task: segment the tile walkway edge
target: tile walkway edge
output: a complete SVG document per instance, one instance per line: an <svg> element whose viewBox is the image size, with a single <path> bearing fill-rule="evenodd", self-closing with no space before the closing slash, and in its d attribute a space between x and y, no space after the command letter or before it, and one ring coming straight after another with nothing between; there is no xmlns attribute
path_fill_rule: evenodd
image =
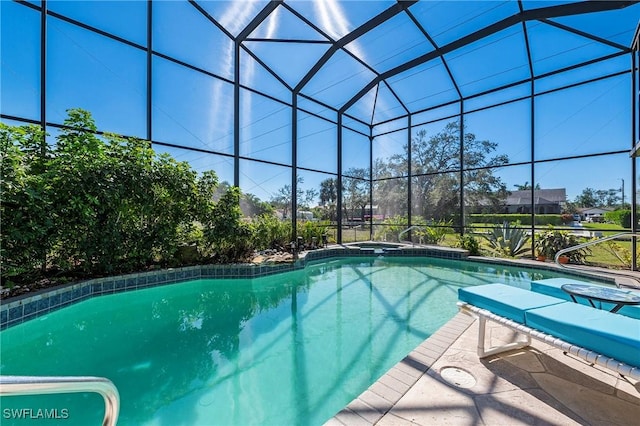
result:
<svg viewBox="0 0 640 426"><path fill-rule="evenodd" d="M326 422L326 426L361 425L372 425L378 422L405 394L419 379L473 323L475 319L461 313L459 313L418 346L361 394L333 417Z"/></svg>

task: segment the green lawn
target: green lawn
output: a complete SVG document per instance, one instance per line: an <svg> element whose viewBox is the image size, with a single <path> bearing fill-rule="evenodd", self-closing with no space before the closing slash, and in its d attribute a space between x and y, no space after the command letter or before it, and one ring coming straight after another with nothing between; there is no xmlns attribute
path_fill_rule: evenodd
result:
<svg viewBox="0 0 640 426"><path fill-rule="evenodd" d="M589 264L617 269L628 269L629 267L619 260L612 252L614 249L624 259L626 254L629 258L631 250L631 242L627 240L615 240L614 243L619 247L615 248L609 247L607 242L597 244L590 247L591 251L591 255L586 258ZM618 225L606 224L589 224L584 228L591 229L598 229L603 231L603 235L613 235L621 232L625 232L625 229ZM455 247L458 241L456 234L448 234L441 245L446 246ZM491 255L488 249L488 243L482 236L478 235L476 237L479 241L482 254ZM522 257L529 258L533 257L530 253ZM580 243L588 241L586 239L580 239Z"/></svg>
<svg viewBox="0 0 640 426"><path fill-rule="evenodd" d="M591 247L592 255L587 257L587 262L592 263L599 265L608 266L616 268L621 268L626 269L627 267L611 253L611 250L607 248L605 241L604 243L598 244ZM616 241L616 244L630 252L631 248L631 241Z"/></svg>
<svg viewBox="0 0 640 426"><path fill-rule="evenodd" d="M621 226L616 224L600 223L589 223L583 222L582 224L586 229L593 230L598 230L602 231L604 236L615 235L613 234L624 232L630 232L630 229L626 229Z"/></svg>
<svg viewBox="0 0 640 426"><path fill-rule="evenodd" d="M366 241L370 240L370 232L368 227L364 226L358 227L343 227L342 232L342 237L343 243L346 243L362 241ZM328 230L329 236L329 241L333 242L337 241L337 228L331 228Z"/></svg>
<svg viewBox="0 0 640 426"><path fill-rule="evenodd" d="M612 252L613 248L610 248L606 242L591 246L592 254L586 258L589 264L618 269L629 269ZM343 228L342 234L344 243L370 240L370 235L368 227L363 226L361 227ZM589 230L598 230L602 231L604 236L613 235L617 233L629 231L618 225L598 223L583 223L584 227ZM626 253L630 253L631 247L631 242L626 240L614 240L618 246L617 250L623 259ZM444 239L439 245L449 247L458 247L458 234L452 233L446 235ZM481 254L491 256L491 254L488 249L488 242L480 235L475 235L480 244ZM336 241L337 233L335 228L329 230L329 241ZM521 257L532 258L532 254L530 253ZM587 239L580 239L581 243L587 241ZM478 232L483 232L484 230L478 228Z"/></svg>

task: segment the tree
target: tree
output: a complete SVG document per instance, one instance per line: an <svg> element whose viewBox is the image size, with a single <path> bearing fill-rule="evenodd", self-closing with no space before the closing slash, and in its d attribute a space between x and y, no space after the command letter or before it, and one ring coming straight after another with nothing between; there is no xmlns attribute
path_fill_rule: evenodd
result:
<svg viewBox="0 0 640 426"><path fill-rule="evenodd" d="M563 213L575 214L578 213L578 208L579 208L575 202L567 201L565 204L564 208Z"/></svg>
<svg viewBox="0 0 640 426"><path fill-rule="evenodd" d="M609 189L607 190L603 190L602 196L603 206L609 207L618 206L621 202L620 191L617 189Z"/></svg>
<svg viewBox="0 0 640 426"><path fill-rule="evenodd" d="M283 218L289 218L291 210L291 201L292 203L291 193L292 193L290 184L285 186L277 190L276 194L270 198L271 203L275 209L281 209Z"/></svg>
<svg viewBox="0 0 640 426"><path fill-rule="evenodd" d="M286 185L277 191L275 195L271 198L271 202L274 207L282 210L284 218L290 217L291 205L292 200L291 193L292 195L291 185ZM298 205L298 209L309 209L314 200L318 197L318 191L314 188L306 190L302 189L302 185L304 182L304 178L298 175L297 182L296 200Z"/></svg>
<svg viewBox="0 0 640 426"><path fill-rule="evenodd" d="M60 131L49 166L52 174L50 181L53 208L51 214L57 225L57 245L54 260L60 266L104 273L141 268L157 259L165 262L173 258L178 246L180 230L195 219L196 211L209 202L200 199L199 188L210 197L218 181L213 172L204 173L199 184L198 173L185 162L178 162L169 155L155 153L147 141L108 134L98 138L95 123L89 112L73 108L65 122L66 127Z"/></svg>
<svg viewBox="0 0 640 426"><path fill-rule="evenodd" d="M514 183L514 187L517 189L515 190L530 190L533 188L532 187L527 180L523 185L515 184ZM540 190L541 188L539 183L538 182L535 186L534 190Z"/></svg>
<svg viewBox="0 0 640 426"><path fill-rule="evenodd" d="M257 217L266 214L273 214L273 207L268 203L263 201L254 194L246 193L241 193L240 204L241 209L245 216L250 217Z"/></svg>
<svg viewBox="0 0 640 426"><path fill-rule="evenodd" d="M319 203L324 211L324 215L323 219L328 219L332 221L337 220L336 214L337 194L337 178L329 178L324 180L320 184L319 199Z"/></svg>
<svg viewBox="0 0 640 426"><path fill-rule="evenodd" d="M302 177L298 178L297 201L298 209L309 210L314 202L318 196L318 190L314 188L304 190L300 187L303 182Z"/></svg>
<svg viewBox="0 0 640 426"><path fill-rule="evenodd" d="M438 133L428 137L426 130L420 130L412 140L412 212L427 219L447 220L457 213L460 197L459 171L460 167L460 134L458 122L450 122ZM497 148L497 143L477 139L473 133L465 133L463 161L466 171L464 175L465 201L472 205L482 204L497 210L508 194L505 184L495 174L492 168L508 164L507 155L491 155ZM386 214L402 214L397 207L406 205L407 179L387 179L392 176L407 176L408 146L404 145L404 153L393 155L387 161L379 160L375 162L374 175L376 202Z"/></svg>
<svg viewBox="0 0 640 426"><path fill-rule="evenodd" d="M399 164L392 164L386 159L377 158L374 162L373 167L373 204L378 206L378 214L385 217L402 216L406 216L407 212L406 208L407 204L408 188L406 178L392 178L398 173L402 173L404 167L406 175L406 168Z"/></svg>
<svg viewBox="0 0 640 426"><path fill-rule="evenodd" d="M618 205L620 202L619 190L615 189L601 190L597 190L588 187L583 189L582 193L576 197L575 202L578 205L582 207L610 207Z"/></svg>
<svg viewBox="0 0 640 426"><path fill-rule="evenodd" d="M369 170L362 168L349 168L343 177L343 209L345 217L349 220L353 220L355 216L361 217L365 208L369 203Z"/></svg>
<svg viewBox="0 0 640 426"><path fill-rule="evenodd" d="M256 217L265 214L273 214L273 207L267 202L261 200L260 198L253 194L247 193L240 193L240 207L244 215L248 217ZM216 201L220 199L231 189L232 185L227 181L224 181L217 185L213 198Z"/></svg>
<svg viewBox="0 0 640 426"><path fill-rule="evenodd" d="M576 197L575 202L578 206L583 207L595 207L597 204L595 190L592 188L588 187L583 189L582 193Z"/></svg>

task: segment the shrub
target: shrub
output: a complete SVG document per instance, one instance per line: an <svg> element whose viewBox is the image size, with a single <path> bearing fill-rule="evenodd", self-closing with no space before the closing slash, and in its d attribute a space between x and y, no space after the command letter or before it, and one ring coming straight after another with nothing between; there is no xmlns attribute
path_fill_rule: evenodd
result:
<svg viewBox="0 0 640 426"><path fill-rule="evenodd" d="M573 220L573 214L562 214L561 217L561 223L565 225L571 223Z"/></svg>
<svg viewBox="0 0 640 426"><path fill-rule="evenodd" d="M274 214L262 214L255 219L252 225L254 246L256 250L274 249L281 250L285 250L289 245L292 233L291 230L291 222L278 219Z"/></svg>
<svg viewBox="0 0 640 426"><path fill-rule="evenodd" d="M413 232L418 238L420 243L429 244L438 244L444 240L445 236L452 231L451 227L452 223L451 221L437 221L429 225L425 225L418 228Z"/></svg>
<svg viewBox="0 0 640 426"><path fill-rule="evenodd" d="M44 273L46 269L56 268L59 272L89 275L126 272L141 269L152 263L172 264L178 247L184 242L192 242L199 218L208 216L213 208L212 195L218 183L214 172L206 172L199 176L186 162L179 162L167 155L157 155L146 141L109 135L97 136L95 123L89 113L80 109L68 111L68 117L54 144L49 147L45 142L44 133L35 126L12 127L0 124L0 151L2 166L0 216L3 238L0 254L3 281L10 276Z"/></svg>
<svg viewBox="0 0 640 426"><path fill-rule="evenodd" d="M390 241L397 242L399 233L408 227L407 217L399 216L399 215L384 219L381 223L376 229L374 239L379 240L386 241Z"/></svg>
<svg viewBox="0 0 640 426"><path fill-rule="evenodd" d="M3 282L9 277L24 274L31 274L38 270L43 271L47 264L47 256L53 243L50 235L55 232L55 224L51 212L52 203L50 198L47 174L47 164L50 154L45 142L45 135L38 126L12 127L0 122L0 228L2 232L2 244L0 244L0 265Z"/></svg>
<svg viewBox="0 0 640 426"><path fill-rule="evenodd" d="M322 236L327 232L329 221L316 222L312 221L297 221L297 233L298 237L302 237L304 245L308 247L312 246L315 240L316 246L322 243Z"/></svg>
<svg viewBox="0 0 640 426"><path fill-rule="evenodd" d="M561 250L578 245L579 243L576 236L571 234L567 231L555 230L551 228L550 229L537 235L535 245L537 253L553 259L557 253ZM587 256L591 254L591 251L588 247L571 251L566 254L572 263L584 263Z"/></svg>
<svg viewBox="0 0 640 426"><path fill-rule="evenodd" d="M622 266L628 268L632 268L632 253L629 249L618 243L614 241L606 241L602 246L603 248L621 262ZM636 256L636 261L638 261L638 256Z"/></svg>
<svg viewBox="0 0 640 426"><path fill-rule="evenodd" d="M242 213L240 207L240 190L236 187L229 187L215 205L208 216L203 222L204 228L204 236L205 252L213 260L220 263L231 263L246 260L254 249L250 225L242 220Z"/></svg>
<svg viewBox="0 0 640 426"><path fill-rule="evenodd" d="M427 221L421 217L417 217L413 219L413 226L417 227L411 230L412 240L418 239L419 243L424 244L437 244L441 242L447 234L453 232L452 224L452 220L446 221L442 220L438 221ZM408 228L408 218L405 216L395 216L386 219L377 227L374 239L378 240L399 242L399 234ZM402 238L407 239L409 234L403 234Z"/></svg>
<svg viewBox="0 0 640 426"><path fill-rule="evenodd" d="M461 248L467 250L469 254L475 256L480 255L480 245L478 240L471 234L466 233L468 234L458 235L458 243Z"/></svg>
<svg viewBox="0 0 640 426"><path fill-rule="evenodd" d="M167 263L173 256L180 243L179 238L180 228L191 223L196 217L195 207L201 204L198 198L198 181L196 172L185 162L178 162L166 154L157 155L147 142L133 138L123 138L108 134L101 138L97 137L95 123L88 112L81 110L70 110L64 128L60 133L48 164L47 178L50 185L49 196L53 207L51 212L56 222L56 244L53 248L53 261L64 269L78 269L86 273L108 273L135 270L155 262ZM209 174L204 176L217 184L217 179Z"/></svg>

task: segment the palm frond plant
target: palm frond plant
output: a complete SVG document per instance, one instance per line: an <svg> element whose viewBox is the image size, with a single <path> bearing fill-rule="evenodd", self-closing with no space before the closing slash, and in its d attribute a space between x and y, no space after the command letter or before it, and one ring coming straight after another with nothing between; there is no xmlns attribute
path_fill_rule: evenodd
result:
<svg viewBox="0 0 640 426"><path fill-rule="evenodd" d="M504 223L491 229L488 234L482 236L488 241L490 251L499 256L514 257L518 256L530 251L530 247L528 245L530 238L522 228L513 227L507 222Z"/></svg>
<svg viewBox="0 0 640 426"><path fill-rule="evenodd" d="M429 224L433 226L424 225L414 231L416 236L418 237L421 244L437 244L441 243L444 239L446 235L452 232L451 225L452 227L452 221L431 221Z"/></svg>

